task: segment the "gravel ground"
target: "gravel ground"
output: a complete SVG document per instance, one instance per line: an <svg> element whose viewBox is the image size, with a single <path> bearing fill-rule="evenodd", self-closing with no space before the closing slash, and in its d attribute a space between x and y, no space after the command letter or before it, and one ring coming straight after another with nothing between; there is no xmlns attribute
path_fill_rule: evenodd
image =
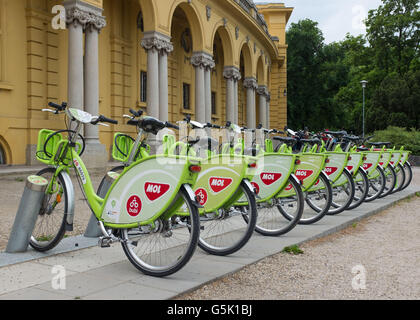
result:
<svg viewBox="0 0 420 320"><path fill-rule="evenodd" d="M299 248L304 252L298 255L282 253L266 258L255 264L248 266L236 273L206 285L193 292L179 296L176 300L213 300L235 299L258 300L301 299L420 299L420 221L417 217L420 213L420 196L403 201L381 213L366 219L338 233L306 243ZM420 187L420 168L415 170L414 184Z"/></svg>

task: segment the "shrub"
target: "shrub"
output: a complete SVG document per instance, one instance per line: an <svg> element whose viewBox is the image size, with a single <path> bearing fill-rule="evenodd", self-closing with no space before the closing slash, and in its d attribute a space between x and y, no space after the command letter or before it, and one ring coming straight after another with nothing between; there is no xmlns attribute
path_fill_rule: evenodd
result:
<svg viewBox="0 0 420 320"><path fill-rule="evenodd" d="M412 151L413 155L420 155L420 132L413 129L409 130L409 131L404 128L392 126L389 126L386 130L374 131L374 138L370 141L383 142L391 142L398 150L402 146L404 146L404 149Z"/></svg>

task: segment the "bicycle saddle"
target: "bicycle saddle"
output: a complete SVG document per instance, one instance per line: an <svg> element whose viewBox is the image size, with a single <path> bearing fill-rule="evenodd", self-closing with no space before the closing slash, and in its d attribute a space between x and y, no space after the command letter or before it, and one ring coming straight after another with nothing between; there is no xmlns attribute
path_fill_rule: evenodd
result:
<svg viewBox="0 0 420 320"><path fill-rule="evenodd" d="M389 146L393 143L389 142L367 142L373 146L378 146L376 147L385 146Z"/></svg>
<svg viewBox="0 0 420 320"><path fill-rule="evenodd" d="M274 136L273 139L278 141L287 142L296 142L297 140L295 138L289 137Z"/></svg>
<svg viewBox="0 0 420 320"><path fill-rule="evenodd" d="M316 138L317 139L301 139L300 141L303 143L310 143L317 144L321 144L321 140Z"/></svg>
<svg viewBox="0 0 420 320"><path fill-rule="evenodd" d="M347 132L345 131L324 131L325 133L335 136L343 136L347 135Z"/></svg>
<svg viewBox="0 0 420 320"><path fill-rule="evenodd" d="M360 140L360 137L356 136L343 136L342 138L346 140L352 141L356 141Z"/></svg>

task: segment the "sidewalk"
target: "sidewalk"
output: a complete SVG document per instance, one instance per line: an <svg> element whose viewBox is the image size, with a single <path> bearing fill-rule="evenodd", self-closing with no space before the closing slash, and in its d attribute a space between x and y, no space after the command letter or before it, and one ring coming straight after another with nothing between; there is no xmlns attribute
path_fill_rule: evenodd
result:
<svg viewBox="0 0 420 320"><path fill-rule="evenodd" d="M411 196L420 190L420 186L411 186L404 191L370 203L365 203L356 210L347 211L335 216L327 216L316 224L307 226L299 225L285 236L272 238L262 236L256 233L242 250L230 256L224 257L211 256L198 249L189 263L180 272L165 278L155 278L143 275L127 260L120 245L115 243L111 248L100 248L96 246L97 239L88 239L81 236L64 239L60 245L48 254L40 254L31 250L24 254L14 254L0 253L0 300L17 299L36 299L40 300L81 299L117 300L130 299L170 299L224 276L235 272L266 257L281 252L284 247L305 242L328 235L345 228L362 219L377 213L391 206L396 202ZM58 272L55 266L65 267L65 290L57 290L52 288Z"/></svg>

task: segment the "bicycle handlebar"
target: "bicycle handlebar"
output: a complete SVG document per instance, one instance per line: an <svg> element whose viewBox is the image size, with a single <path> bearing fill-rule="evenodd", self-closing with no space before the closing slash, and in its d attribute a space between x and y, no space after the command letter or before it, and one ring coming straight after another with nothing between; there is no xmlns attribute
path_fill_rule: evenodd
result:
<svg viewBox="0 0 420 320"><path fill-rule="evenodd" d="M101 122L105 122L113 124L118 124L118 121L116 120L111 119L106 117L102 115L101 115L95 120L91 121L91 124L95 125Z"/></svg>

